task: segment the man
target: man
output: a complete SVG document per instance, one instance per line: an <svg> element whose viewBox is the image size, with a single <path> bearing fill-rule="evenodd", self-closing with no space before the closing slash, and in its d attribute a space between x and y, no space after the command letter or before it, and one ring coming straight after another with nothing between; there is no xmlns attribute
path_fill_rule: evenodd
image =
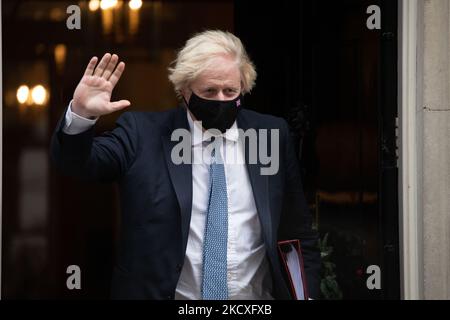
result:
<svg viewBox="0 0 450 320"><path fill-rule="evenodd" d="M277 249L277 241L284 239L300 239L301 243L309 294L313 299L319 296L320 255L317 249L317 234L311 228L311 218L303 194L298 164L289 136L287 123L282 119L242 109L241 96L251 91L256 78L256 72L240 40L229 32L205 31L188 40L169 70L169 78L185 106L164 112L125 112L118 119L114 130L94 138L93 126L98 117L128 107L131 103L126 100L110 102L111 94L126 66L116 55L105 54L98 64L96 56L91 59L67 109L57 126L52 139L51 151L53 160L62 171L71 175L103 181L119 182L122 216L121 240L112 283L112 297L135 299L292 299L289 286ZM242 146L237 128L244 130L279 130L279 168L269 175L261 174L262 164L248 161L249 148ZM172 149L178 144L171 138L176 129L196 133L199 129L204 134L195 135L189 140L192 153L203 160L191 163L174 161ZM245 157L245 163L228 163L226 154L232 153ZM212 140L222 141L213 152L202 152Z"/></svg>

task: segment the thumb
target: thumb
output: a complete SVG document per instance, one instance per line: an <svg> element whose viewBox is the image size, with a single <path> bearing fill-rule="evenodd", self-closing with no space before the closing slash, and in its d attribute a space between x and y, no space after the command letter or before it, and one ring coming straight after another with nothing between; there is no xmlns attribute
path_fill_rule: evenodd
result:
<svg viewBox="0 0 450 320"><path fill-rule="evenodd" d="M131 105L130 101L126 100L119 100L121 101L110 102L109 106L113 111L117 111L125 108Z"/></svg>

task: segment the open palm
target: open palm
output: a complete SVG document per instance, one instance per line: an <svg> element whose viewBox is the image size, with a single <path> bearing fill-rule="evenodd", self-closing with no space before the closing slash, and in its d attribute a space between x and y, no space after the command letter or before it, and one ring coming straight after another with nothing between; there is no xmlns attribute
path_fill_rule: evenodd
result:
<svg viewBox="0 0 450 320"><path fill-rule="evenodd" d="M74 93L72 107L72 111L79 115L87 118L96 117L108 114L126 107L130 105L129 100L123 100L111 102L112 91L123 73L125 66L124 62L118 63L119 58L115 54L111 56L108 52L102 58L99 64L96 67L97 57L93 57L90 61L83 76Z"/></svg>

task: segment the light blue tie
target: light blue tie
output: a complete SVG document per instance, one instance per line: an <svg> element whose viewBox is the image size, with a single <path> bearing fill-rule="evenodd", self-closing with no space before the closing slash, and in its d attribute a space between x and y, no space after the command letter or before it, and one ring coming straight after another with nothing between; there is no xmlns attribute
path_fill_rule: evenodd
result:
<svg viewBox="0 0 450 320"><path fill-rule="evenodd" d="M220 153L216 157L214 148L211 155L209 191L209 198L205 229L203 249L203 268L202 291L202 298L205 300L228 300L227 275L227 247L228 225L228 206L226 180L223 162L218 160Z"/></svg>

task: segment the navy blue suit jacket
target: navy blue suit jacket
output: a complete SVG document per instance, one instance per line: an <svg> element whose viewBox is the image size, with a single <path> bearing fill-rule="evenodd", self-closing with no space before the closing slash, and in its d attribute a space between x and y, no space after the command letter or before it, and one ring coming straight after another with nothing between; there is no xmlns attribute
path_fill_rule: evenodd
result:
<svg viewBox="0 0 450 320"><path fill-rule="evenodd" d="M122 299L173 299L185 255L190 223L192 199L192 169L190 164L175 165L171 160L171 149L177 142L171 140L171 133L178 128L189 129L186 110L180 107L164 112L125 112L117 120L115 129L95 137L93 128L76 135L65 134L62 130L65 123L64 113L59 121L52 138L51 155L54 163L64 174L106 182L118 182L120 189L121 211L122 215L121 238L112 280L112 297ZM280 129L280 166L276 175L260 175L261 164L247 164L248 170L261 225L273 282L273 296L278 299L291 299L286 279L277 250L277 240L300 239L305 263L305 269L310 297L317 298L319 294L320 253L317 248L317 233L311 229L311 217L303 193L298 163L290 137L286 120L243 109L238 114L237 121L238 127L244 129Z"/></svg>

